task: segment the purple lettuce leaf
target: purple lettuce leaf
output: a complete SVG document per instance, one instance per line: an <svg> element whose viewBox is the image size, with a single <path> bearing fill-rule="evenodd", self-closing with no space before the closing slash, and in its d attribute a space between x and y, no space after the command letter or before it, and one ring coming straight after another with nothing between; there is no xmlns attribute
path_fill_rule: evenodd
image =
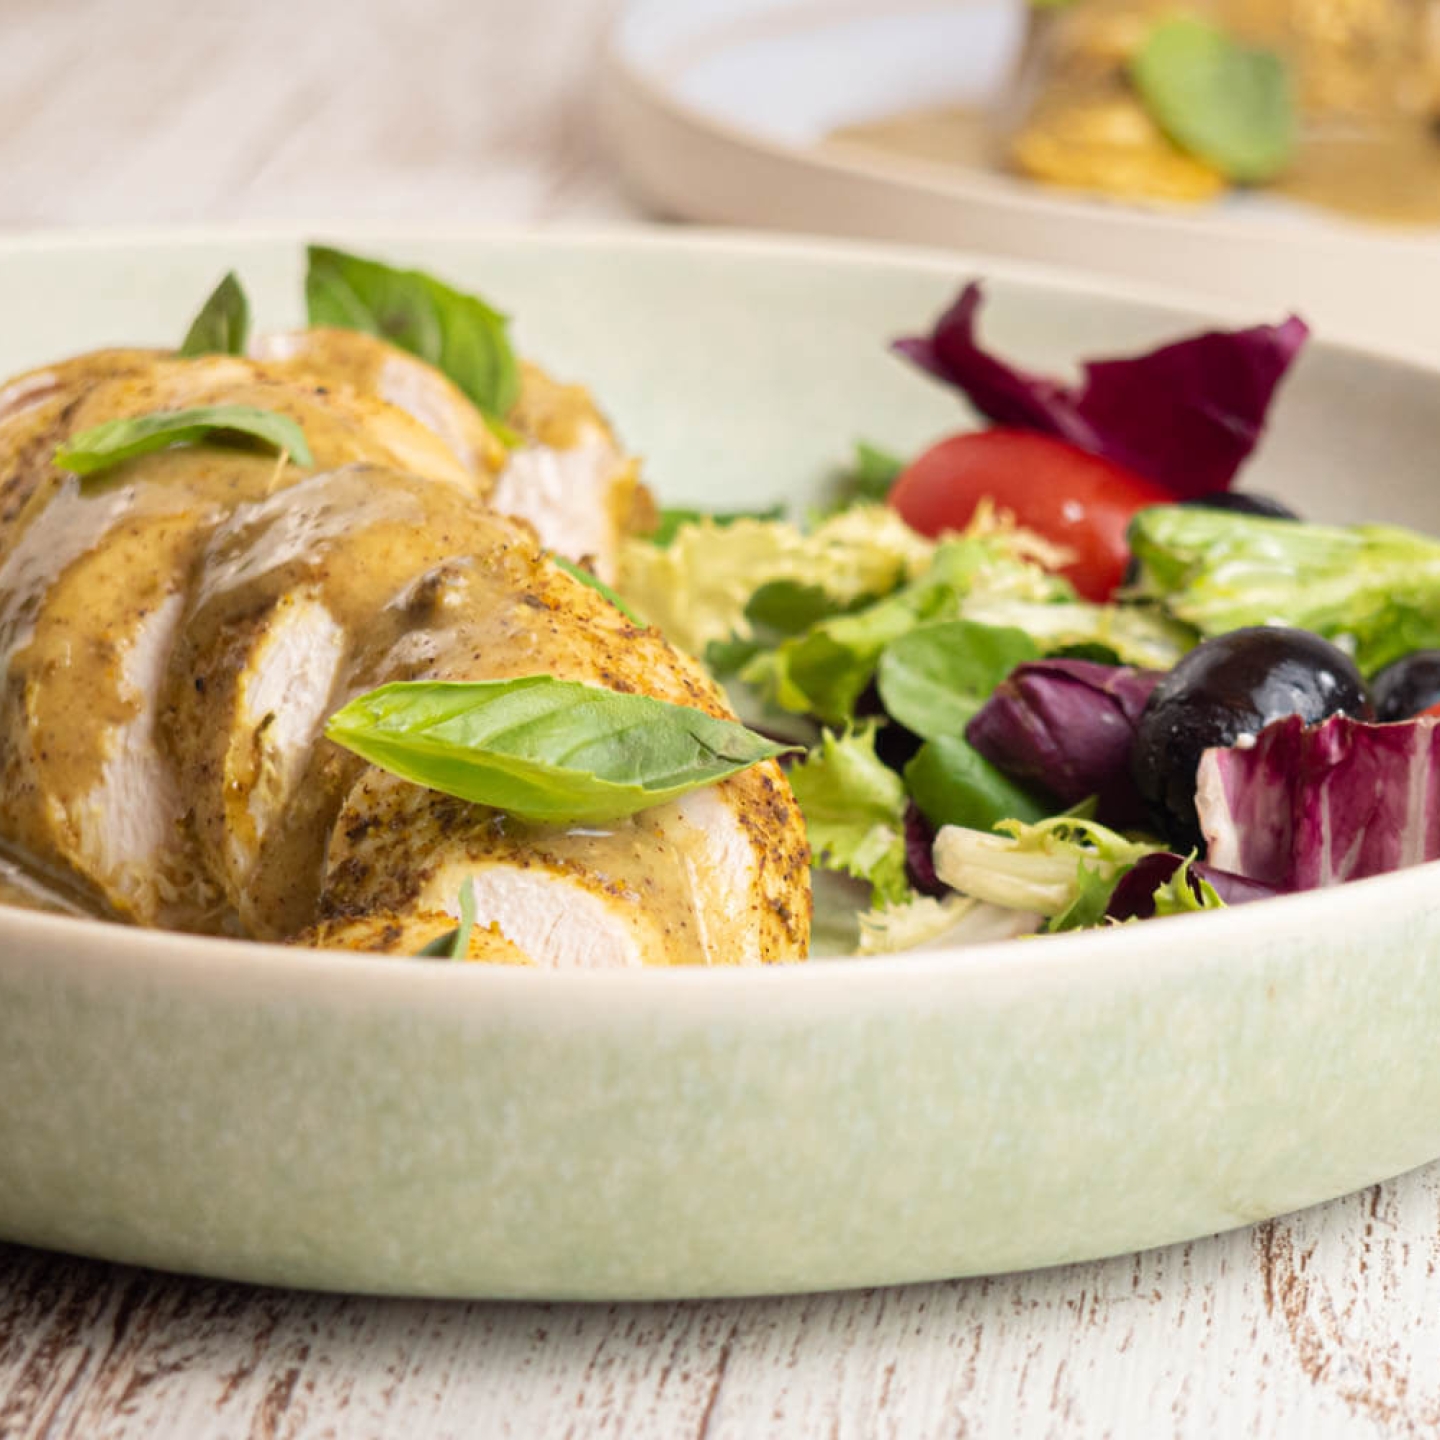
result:
<svg viewBox="0 0 1440 1440"><path fill-rule="evenodd" d="M903 822L907 880L921 894L937 898L949 894L949 888L936 874L933 857L935 830L913 801L908 801Z"/></svg>
<svg viewBox="0 0 1440 1440"><path fill-rule="evenodd" d="M966 739L986 759L1017 781L1042 788L1067 807L1092 796L1098 797L1097 820L1119 829L1143 822L1146 812L1130 774L1130 754L1138 721L1161 673L1076 659L1051 659L1019 664L995 690L966 726Z"/></svg>
<svg viewBox="0 0 1440 1440"><path fill-rule="evenodd" d="M1170 852L1158 852L1142 858L1121 877L1111 894L1106 910L1106 918L1119 921L1152 918L1155 912L1155 891L1171 878L1184 862L1184 857ZM1206 862L1192 862L1187 877L1193 893L1199 898L1201 880L1209 883L1227 906L1271 897L1279 892L1270 886L1217 868Z"/></svg>
<svg viewBox="0 0 1440 1440"><path fill-rule="evenodd" d="M1168 489L1179 500L1227 489L1259 439L1274 393L1308 336L1308 326L1294 315L1279 325L1200 333L1136 357L1086 362L1079 385L1020 370L983 349L975 321L984 296L979 282L971 281L939 319L930 335L897 339L893 348L939 379L960 389L980 412L995 423L1049 434L1106 458Z"/></svg>
<svg viewBox="0 0 1440 1440"><path fill-rule="evenodd" d="M1249 745L1206 750L1197 773L1197 806L1209 863L1285 891L1315 888L1382 873L1440 858L1440 720L1427 716L1390 724L1374 724L1337 715L1309 727L1296 715L1269 724Z"/></svg>

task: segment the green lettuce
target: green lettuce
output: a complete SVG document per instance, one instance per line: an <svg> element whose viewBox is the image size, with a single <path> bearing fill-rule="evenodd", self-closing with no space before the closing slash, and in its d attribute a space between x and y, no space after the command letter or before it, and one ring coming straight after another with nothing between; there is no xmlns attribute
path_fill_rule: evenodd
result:
<svg viewBox="0 0 1440 1440"><path fill-rule="evenodd" d="M803 762L790 769L789 780L804 816L815 865L838 871L871 884L873 906L902 902L912 894L905 872L904 817L907 797L900 777L880 760L875 751L876 727L872 722L840 735L827 731Z"/></svg>
<svg viewBox="0 0 1440 1440"><path fill-rule="evenodd" d="M873 679L884 650L925 623L969 618L968 603L975 599L1044 603L1074 596L1068 584L1028 558L1021 532L996 529L942 541L935 549L929 565L906 585L868 606L822 620L752 660L740 673L782 709L816 715L827 724L841 725L853 718L855 704Z"/></svg>
<svg viewBox="0 0 1440 1440"><path fill-rule="evenodd" d="M1044 604L1012 598L977 597L964 606L965 619L992 627L1009 627L1024 631L1044 655L1067 654L1154 670L1167 670L1196 643L1196 630L1157 607L1129 604L1099 604L1078 600Z"/></svg>
<svg viewBox="0 0 1440 1440"><path fill-rule="evenodd" d="M1045 916L1047 932L1100 924L1114 886L1137 861L1164 848L1155 842L1132 840L1093 821L1073 816L1057 816L1028 825L1018 820L1002 822L994 834L958 826L945 826L936 837L934 856L937 876L960 892L999 907Z"/></svg>
<svg viewBox="0 0 1440 1440"><path fill-rule="evenodd" d="M1192 874L1193 855L1185 858L1168 879L1157 887L1153 893L1154 913L1155 917L1213 909L1225 908L1225 904L1212 883L1197 873Z"/></svg>
<svg viewBox="0 0 1440 1440"><path fill-rule="evenodd" d="M1039 917L1029 917L953 893L939 899L918 895L903 903L882 905L858 916L859 938L858 953L867 956L912 950L985 943L1034 932Z"/></svg>
<svg viewBox="0 0 1440 1440"><path fill-rule="evenodd" d="M1058 808L1053 800L1042 798L1018 784L979 753L963 735L941 736L926 740L903 770L906 789L931 826L961 825L984 831L1005 820L1038 821Z"/></svg>
<svg viewBox="0 0 1440 1440"><path fill-rule="evenodd" d="M1130 525L1130 544L1140 566L1134 594L1160 603L1173 617L1208 636L1251 625L1284 624L1309 630L1353 650L1357 665L1367 676L1410 651L1440 646L1440 542L1401 528L1381 525L1330 526L1269 519L1196 507L1164 507L1141 510Z"/></svg>
<svg viewBox="0 0 1440 1440"><path fill-rule="evenodd" d="M616 588L632 607L681 649L703 656L710 645L751 641L755 632L747 609L758 590L781 581L821 596L830 611L841 611L861 600L883 597L926 569L935 550L934 543L916 534L892 511L882 506L858 506L831 517L807 533L787 521L740 518L723 523L704 518L680 526L663 548L643 539L631 539L622 546Z"/></svg>
<svg viewBox="0 0 1440 1440"><path fill-rule="evenodd" d="M966 619L921 625L889 644L878 659L876 682L887 715L923 739L958 737L985 701L1019 664L1038 659L1041 653L1027 633L1013 627L988 627Z"/></svg>

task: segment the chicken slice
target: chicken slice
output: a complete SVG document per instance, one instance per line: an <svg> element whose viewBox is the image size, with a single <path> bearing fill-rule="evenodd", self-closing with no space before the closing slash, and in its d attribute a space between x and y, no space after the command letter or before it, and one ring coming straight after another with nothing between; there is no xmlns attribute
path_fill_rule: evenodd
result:
<svg viewBox="0 0 1440 1440"><path fill-rule="evenodd" d="M537 366L523 361L521 395L507 420L526 441L512 452L489 497L496 508L530 522L546 547L574 561L587 561L602 580L612 584L616 577L619 545L626 535L652 528L655 513L648 493L639 480L639 463L622 452L611 428L584 387L556 382Z"/></svg>
<svg viewBox="0 0 1440 1440"><path fill-rule="evenodd" d="M281 937L309 923L321 880L325 838L359 762L319 738L324 719L373 673L373 654L413 628L405 611L391 604L412 579L450 557L530 540L462 491L398 472L354 465L312 475L276 494L239 506L210 536L171 664L167 696L170 743L198 842L247 929L259 935ZM385 678L405 678L402 664Z"/></svg>
<svg viewBox="0 0 1440 1440"><path fill-rule="evenodd" d="M341 329L318 328L259 337L251 350L270 370L314 385L345 386L395 405L429 428L476 477L494 507L531 524L546 547L574 561L589 561L603 580L613 581L618 544L625 535L652 522L652 511L638 479L638 463L622 452L610 427L584 387L557 383L535 364L521 363L521 395L505 422L521 439L508 453L466 395L430 365L374 336Z"/></svg>
<svg viewBox="0 0 1440 1440"><path fill-rule="evenodd" d="M768 765L602 832L538 830L374 771L319 736L322 717L355 693L398 678L503 679L539 673L647 694L728 714L704 671L547 559L525 528L449 489L401 473L352 467L311 476L273 496L242 507L213 533L170 669L167 716L181 787L190 802L197 840L249 933L276 938L306 931L319 915L331 944L343 931L330 923L383 915L407 927L413 915L453 908L465 875L475 879L482 927L491 925L537 963L650 964L689 961L790 958L803 952L809 917L804 829L777 769ZM297 697L296 714L282 722L270 698Z"/></svg>
<svg viewBox="0 0 1440 1440"><path fill-rule="evenodd" d="M616 968L694 963L742 963L801 958L808 933L808 893L804 882L805 850L753 843L739 812L756 797L745 794L744 776L611 825L559 828L527 826L370 769L357 783L336 823L324 903L339 915L377 913L400 916L448 906L453 912L465 881L472 882L478 923L492 927L535 963L550 968ZM781 895L806 894L802 915L788 913Z"/></svg>
<svg viewBox="0 0 1440 1440"><path fill-rule="evenodd" d="M326 917L452 907L467 877L474 882L478 913L541 966L743 963L803 957L810 923L809 855L799 811L777 766L771 762L613 825L564 828L531 826L370 770L360 777L337 818L320 907ZM509 584L494 568L456 567L426 580L448 595L450 615L435 628L433 674L452 679L504 678L531 670L648 694L728 715L700 667L666 646L654 630L639 630L570 576L508 555ZM509 643L488 643L502 627ZM582 623L573 627L556 621L569 614Z"/></svg>
<svg viewBox="0 0 1440 1440"><path fill-rule="evenodd" d="M250 355L266 364L269 371L305 384L328 386L343 385L360 394L374 396L407 413L443 442L455 460L473 475L488 482L505 464L506 450L467 396L435 367L385 341L362 332L318 326L311 329L262 335L253 342Z"/></svg>

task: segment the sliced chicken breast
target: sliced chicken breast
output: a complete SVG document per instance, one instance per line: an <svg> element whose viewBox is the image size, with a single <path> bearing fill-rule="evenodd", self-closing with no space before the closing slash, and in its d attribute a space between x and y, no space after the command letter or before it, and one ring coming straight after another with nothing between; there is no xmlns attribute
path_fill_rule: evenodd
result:
<svg viewBox="0 0 1440 1440"><path fill-rule="evenodd" d="M481 919L539 964L645 964L792 957L803 951L809 911L793 902L808 859L798 815L774 767L764 767L603 832L535 829L369 769L318 736L322 718L351 695L397 678L502 679L540 673L649 694L727 714L705 672L550 562L521 526L409 475L355 467L311 477L283 493L241 508L212 537L171 670L171 722L182 790L191 798L195 833L248 932L277 938L307 929L317 912L327 921L381 914L408 924L408 916L452 908L467 875L474 880ZM288 720L258 696L301 697Z"/></svg>
<svg viewBox="0 0 1440 1440"><path fill-rule="evenodd" d="M467 396L435 367L378 338L352 330L320 327L262 335L253 342L250 353L273 373L305 385L344 386L360 394L376 397L410 415L445 444L455 460L474 476L488 481L504 466L507 451Z"/></svg>
<svg viewBox="0 0 1440 1440"><path fill-rule="evenodd" d="M417 948L443 932L468 881L480 912L471 957L552 966L755 962L803 957L809 928L808 854L800 815L778 766L769 763L613 826L541 827L395 779L322 738L325 718L356 693L399 679L496 680L540 673L730 714L704 669L554 563L530 526L482 502L485 480L433 429L371 392L283 368L282 362L119 351L79 358L0 387L0 843L90 896L96 909L146 923L358 948ZM190 444L135 458L83 483L53 466L56 445L82 428L117 417L227 402L289 414L307 435L314 468L238 445ZM531 444L614 445L586 396L527 371L528 399L518 408ZM555 503L603 510L625 487L613 478ZM585 531L583 555L620 512Z"/></svg>
<svg viewBox="0 0 1440 1440"><path fill-rule="evenodd" d="M293 415L322 464L365 459L429 466L433 483L466 507L473 506L473 483L423 427L367 396L320 396L268 378L249 362L217 357L187 362L138 350L70 361L0 389L0 837L91 890L100 905L139 922L205 929L234 928L223 890L195 859L188 823L189 803L177 793L156 729L161 689L195 567L211 532L238 503L282 490L305 473L275 456L228 446L185 446L145 456L83 483L51 463L58 444L78 431L107 418L215 403L253 404Z"/></svg>
<svg viewBox="0 0 1440 1440"><path fill-rule="evenodd" d="M624 454L607 422L584 387L557 383L535 364L521 363L521 395L505 422L520 442L507 451L468 398L456 386L426 363L373 336L348 330L318 328L259 337L251 350L273 372L310 384L347 387L403 409L439 437L457 460L472 472L495 508L531 523L544 546L573 561L590 563L603 580L614 580L617 548L623 536L652 522L653 511L638 478L638 463Z"/></svg>

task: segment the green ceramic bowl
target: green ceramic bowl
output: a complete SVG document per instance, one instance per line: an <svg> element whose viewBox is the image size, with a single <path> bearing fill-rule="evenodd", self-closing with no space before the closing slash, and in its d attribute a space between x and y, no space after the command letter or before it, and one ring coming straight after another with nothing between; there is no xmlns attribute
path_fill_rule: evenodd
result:
<svg viewBox="0 0 1440 1440"><path fill-rule="evenodd" d="M1192 1237L1330 1198L1440 1155L1440 872L1430 865L1321 893L1123 929L929 954L769 969L557 974L340 956L151 933L0 909L0 1233L11 1239L168 1268L300 1286L455 1296L642 1297L786 1291L904 1281L1056 1263ZM665 497L702 503L805 502L858 435L909 450L964 420L954 401L885 353L888 338L925 324L968 275L991 276L988 332L1006 351L1051 368L1169 337L1212 316L1093 282L948 254L657 232L598 237L437 235L431 231L326 237L443 272L514 312L521 347L560 373L592 383ZM172 342L210 283L233 264L272 323L298 319L299 237L221 236L0 244L0 372L105 342ZM1388 518L1440 531L1440 374L1318 343L1299 366L1249 480L1318 516Z"/></svg>

